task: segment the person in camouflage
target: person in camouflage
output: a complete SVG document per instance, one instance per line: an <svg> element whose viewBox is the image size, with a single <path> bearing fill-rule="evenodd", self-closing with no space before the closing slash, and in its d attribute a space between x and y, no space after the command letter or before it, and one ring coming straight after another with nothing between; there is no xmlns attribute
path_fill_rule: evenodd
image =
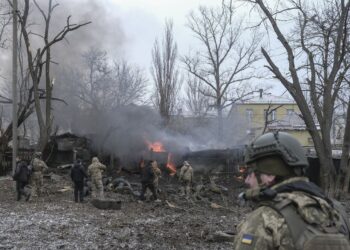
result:
<svg viewBox="0 0 350 250"><path fill-rule="evenodd" d="M92 192L92 197L95 198L100 199L104 199L104 189L102 179L102 172L106 170L106 166L104 164L100 163L98 158L97 157L93 157L91 166L90 164L88 168L88 174L91 178Z"/></svg>
<svg viewBox="0 0 350 250"><path fill-rule="evenodd" d="M32 167L32 174L30 179L30 183L32 190L32 197L34 197L38 196L38 197L42 196L43 188L43 172L48 169L48 167L45 162L41 159L43 153L39 152L35 152L37 153L34 153L34 157L31 163Z"/></svg>
<svg viewBox="0 0 350 250"><path fill-rule="evenodd" d="M191 165L186 161L184 161L183 165L181 168L179 176L179 179L181 183L181 195L186 195L186 196L188 199L191 193L191 188L193 180L193 170Z"/></svg>
<svg viewBox="0 0 350 250"><path fill-rule="evenodd" d="M311 233L326 235L332 232L329 245L327 241L323 242L317 249L349 249L349 232L348 219L344 216L338 203L327 198L319 187L312 183L303 175L308 163L304 150L296 139L284 132L277 132L264 134L251 143L246 150L246 161L248 173L245 182L250 188L245 192L240 194L240 198L253 202L256 207L254 211L246 216L246 220L239 224L233 247L236 250L252 249L267 250L277 249L281 250L292 249L305 249L306 243Z"/></svg>
<svg viewBox="0 0 350 250"><path fill-rule="evenodd" d="M154 187L157 193L158 195L159 193L159 178L161 178L161 171L156 160L153 160L151 163L152 169L154 173Z"/></svg>

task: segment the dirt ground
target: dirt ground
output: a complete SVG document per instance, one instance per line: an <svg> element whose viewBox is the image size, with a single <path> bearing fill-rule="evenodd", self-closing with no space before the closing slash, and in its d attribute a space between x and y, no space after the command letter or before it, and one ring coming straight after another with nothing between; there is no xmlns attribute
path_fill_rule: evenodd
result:
<svg viewBox="0 0 350 250"><path fill-rule="evenodd" d="M71 186L68 176L60 174L52 178L45 178L44 185L47 191L43 197L29 202L15 200L15 183L10 176L0 178L0 249L232 249L232 242L218 240L214 237L219 231L226 232L234 232L235 226L249 212L248 208L237 204L237 194L241 189L230 179L225 178L219 180L222 186L229 188L219 193L208 191L203 193L204 198L200 200L186 200L179 197L177 193L179 186L175 179L162 179L160 183L162 191L161 202L141 202L128 192L106 192L107 198L121 200L122 204L121 210L101 210L94 207L90 202L91 198L87 198L85 203L73 203L73 190L59 192L64 187ZM130 182L137 182L137 177L126 177L126 179L131 178ZM138 185L134 189L141 189Z"/></svg>

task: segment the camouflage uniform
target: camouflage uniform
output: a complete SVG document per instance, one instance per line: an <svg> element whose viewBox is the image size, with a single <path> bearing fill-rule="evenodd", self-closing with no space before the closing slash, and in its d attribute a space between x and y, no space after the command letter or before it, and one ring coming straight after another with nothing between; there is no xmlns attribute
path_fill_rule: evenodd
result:
<svg viewBox="0 0 350 250"><path fill-rule="evenodd" d="M181 193L187 195L185 196L189 197L191 192L191 187L193 179L193 170L190 164L186 161L185 161L180 171L179 180L180 180L182 185L181 189Z"/></svg>
<svg viewBox="0 0 350 250"><path fill-rule="evenodd" d="M99 162L98 158L93 156L92 163L88 168L88 175L91 176L92 192L92 197L94 198L103 199L104 197L104 189L102 179L102 171L106 170L106 166Z"/></svg>
<svg viewBox="0 0 350 250"><path fill-rule="evenodd" d="M156 161L154 161L150 164L152 165L152 169L154 174L154 187L156 191L157 192L158 192L159 186L159 179L161 176L161 170L160 170Z"/></svg>
<svg viewBox="0 0 350 250"><path fill-rule="evenodd" d="M336 223L340 232L344 224L338 212L325 200L317 196L297 190L296 191L279 193L270 200L266 199L257 203L258 208L248 215L245 221L238 226L238 233L234 242L234 249L239 250L250 249L261 250L276 249L283 250L296 249L292 236L285 219L279 212L271 207L275 204L279 204L287 200L292 201L296 208L300 217L308 224L323 226L328 226L328 224L334 222L334 219L337 219ZM271 187L271 190L275 190L283 185L299 181L309 184L307 178L303 177L294 177L280 183ZM251 192L251 196L246 199L257 199L259 192Z"/></svg>
<svg viewBox="0 0 350 250"><path fill-rule="evenodd" d="M33 169L32 170L31 181L30 181L32 189L32 196L40 196L42 195L43 183L43 171L48 169L48 167L44 161L40 159L41 154L37 154L33 160L32 161L32 165Z"/></svg>

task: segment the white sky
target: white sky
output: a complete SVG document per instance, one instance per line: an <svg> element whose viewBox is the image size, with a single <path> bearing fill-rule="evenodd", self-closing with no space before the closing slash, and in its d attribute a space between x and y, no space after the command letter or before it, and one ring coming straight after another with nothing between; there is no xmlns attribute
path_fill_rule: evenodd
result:
<svg viewBox="0 0 350 250"><path fill-rule="evenodd" d="M179 48L179 53L186 53L190 48L191 40L193 41L192 35L187 27L185 27L187 21L187 17L191 10L196 10L200 5L211 6L221 5L221 1L217 0L112 0L115 4L116 10L119 12L118 15L121 21L121 25L125 33L126 41L123 54L128 60L137 64L148 71L151 64L151 51L156 38L162 39L164 31L164 27L165 19L171 18L174 23L174 36Z"/></svg>
<svg viewBox="0 0 350 250"><path fill-rule="evenodd" d="M178 47L180 56L189 53L198 43L197 39L193 37L193 34L186 25L188 16L191 11L197 11L200 5L210 7L221 6L223 0L109 0L116 5L110 8L114 15L117 14L122 30L124 31L125 41L121 50L119 53L130 62L134 63L144 69L146 74L150 77L151 56L151 52L156 38L161 40L163 37L165 20L171 18L174 24L174 37ZM254 24L260 18L256 15L249 12L251 5L241 5L237 14L243 15L245 11L249 17L244 21L253 20ZM281 91L281 86L278 84L274 84L274 88L279 94ZM264 65L265 61L261 60L259 70L265 71ZM260 84L264 82L269 84L270 80L259 79Z"/></svg>

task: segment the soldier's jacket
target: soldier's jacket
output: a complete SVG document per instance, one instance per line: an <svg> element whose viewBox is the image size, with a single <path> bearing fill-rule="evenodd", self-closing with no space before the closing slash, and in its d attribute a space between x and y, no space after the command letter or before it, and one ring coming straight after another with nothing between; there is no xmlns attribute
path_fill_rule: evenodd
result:
<svg viewBox="0 0 350 250"><path fill-rule="evenodd" d="M43 172L43 171L48 169L47 165L46 164L43 160L36 158L34 158L32 162L33 168L33 172Z"/></svg>
<svg viewBox="0 0 350 250"><path fill-rule="evenodd" d="M158 180L161 175L161 171L156 161L155 161L153 162L152 163L152 170L154 174L154 181L157 185L158 181Z"/></svg>
<svg viewBox="0 0 350 250"><path fill-rule="evenodd" d="M100 163L97 157L95 157L92 159L92 163L88 168L88 175L95 179L101 179L102 181L102 171L106 170L106 166L104 164Z"/></svg>
<svg viewBox="0 0 350 250"><path fill-rule="evenodd" d="M322 226L326 226L331 223L335 222L340 232L344 224L338 211L337 211L325 200L317 196L299 190L295 191L278 193L273 199L266 201L266 200L258 202L258 208L251 213L246 217L246 221L242 222L238 227L238 233L235 238L234 245L234 249L238 250L251 249L259 250L276 249L283 250L296 249L294 245L291 233L284 218L278 211L273 208L273 204L280 204L288 199L292 201L301 217L309 224ZM288 179L288 180L271 188L277 190L281 185L295 181L304 181L308 182L306 178L299 177ZM253 199L255 197L249 197Z"/></svg>
<svg viewBox="0 0 350 250"><path fill-rule="evenodd" d="M193 179L193 170L191 166L189 165L183 165L181 168L179 178L181 180L187 181L191 182Z"/></svg>

